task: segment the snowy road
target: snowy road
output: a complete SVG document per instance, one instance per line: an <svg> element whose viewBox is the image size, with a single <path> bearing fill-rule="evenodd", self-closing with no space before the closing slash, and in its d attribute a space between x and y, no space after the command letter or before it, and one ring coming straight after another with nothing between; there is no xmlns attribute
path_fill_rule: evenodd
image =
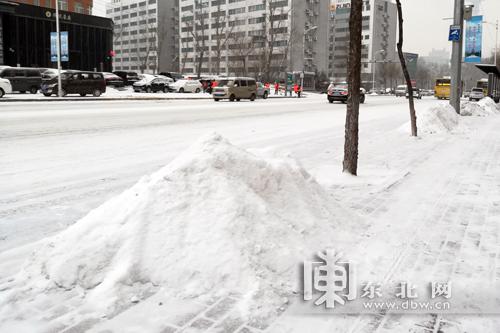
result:
<svg viewBox="0 0 500 333"><path fill-rule="evenodd" d="M316 95L306 99L278 100L234 103L215 103L211 101L111 102L29 103L2 103L0 111L0 152L2 159L0 166L0 182L3 188L0 198L0 251L45 237L73 223L92 209L137 181L140 177L153 171L166 164L201 135L216 131L239 145L252 148L274 148L291 151L307 167L313 167L318 155L339 154L342 148L345 105L326 103L325 97ZM405 100L391 97L369 97L361 112L361 131L367 133L366 140L398 127L407 120ZM432 99L419 101L423 106L436 102Z"/></svg>

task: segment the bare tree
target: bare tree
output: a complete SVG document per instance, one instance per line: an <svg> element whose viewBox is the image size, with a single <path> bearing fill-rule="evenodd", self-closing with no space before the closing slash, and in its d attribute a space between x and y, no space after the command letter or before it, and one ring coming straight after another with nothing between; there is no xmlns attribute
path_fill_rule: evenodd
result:
<svg viewBox="0 0 500 333"><path fill-rule="evenodd" d="M243 70L239 73L235 73L245 76L249 75L248 74L248 70L249 56L253 54L255 45L253 36L246 36L245 31L238 31L231 33L229 41L230 42L229 46L230 50L231 58L235 59L236 66L233 66L237 68L239 64Z"/></svg>
<svg viewBox="0 0 500 333"><path fill-rule="evenodd" d="M403 52L403 23L402 8L400 0L396 0L397 6L398 17L399 35L399 39L397 45L398 53L401 65L406 82L409 100L410 115L411 129L411 135L417 137L417 125L416 114L414 104L413 93L413 89L410 76L406 65L406 61Z"/></svg>
<svg viewBox="0 0 500 333"><path fill-rule="evenodd" d="M221 69L221 60L223 51L227 49L228 43L235 26L230 24L231 19L230 15L226 14L226 10L221 10L221 3L219 0L217 7L217 13L212 13L213 21L213 26L215 29L215 45L211 48L214 50L215 66L216 75L220 75Z"/></svg>
<svg viewBox="0 0 500 333"><path fill-rule="evenodd" d="M158 34L155 25L149 24L144 28L139 31L140 34L136 40L135 47L135 55L137 59L137 64L142 74L146 69L151 68L150 63L151 57L157 53L157 40ZM153 67L152 65L153 72L156 72L157 66L157 60L155 60Z"/></svg>
<svg viewBox="0 0 500 333"><path fill-rule="evenodd" d="M361 52L362 30L362 0L352 0L349 22L349 47L348 70L348 86L349 96L347 102L347 108L345 130L345 139L344 152L343 171L357 176L358 156L359 128L359 109L360 99L361 77Z"/></svg>
<svg viewBox="0 0 500 333"><path fill-rule="evenodd" d="M205 10L201 3L195 2L195 6L192 10L192 15L191 19L185 21L185 27L191 36L191 40L185 43L192 43L194 53L196 62L196 73L198 78L200 78L203 65L206 59L206 53L208 48L206 42L208 39L207 31L209 28L209 14L207 10ZM187 58L183 60L184 62L182 68L184 68ZM187 57L187 52L186 50L184 57Z"/></svg>

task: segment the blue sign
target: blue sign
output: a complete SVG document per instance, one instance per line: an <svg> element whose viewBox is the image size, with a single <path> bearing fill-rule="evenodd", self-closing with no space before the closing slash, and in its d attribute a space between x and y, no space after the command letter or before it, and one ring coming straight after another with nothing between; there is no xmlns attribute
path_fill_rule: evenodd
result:
<svg viewBox="0 0 500 333"><path fill-rule="evenodd" d="M68 32L60 32L61 61L65 62L69 61L69 51ZM57 62L57 32L51 32L50 34L51 46L51 62Z"/></svg>
<svg viewBox="0 0 500 333"><path fill-rule="evenodd" d="M482 26L483 16L474 16L469 20L467 22L466 28L465 51L465 57L464 61L467 63L480 63L482 54Z"/></svg>
<svg viewBox="0 0 500 333"><path fill-rule="evenodd" d="M449 39L447 40L457 42L461 40L461 30L459 25L451 25L450 28L449 35Z"/></svg>

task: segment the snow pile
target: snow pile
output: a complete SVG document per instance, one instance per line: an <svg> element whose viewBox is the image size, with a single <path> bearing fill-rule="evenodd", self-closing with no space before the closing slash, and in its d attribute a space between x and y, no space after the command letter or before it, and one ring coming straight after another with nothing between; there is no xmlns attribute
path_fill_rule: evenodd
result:
<svg viewBox="0 0 500 333"><path fill-rule="evenodd" d="M418 132L431 134L448 133L454 131L459 125L460 116L455 111L453 107L447 103L440 103L439 105L426 109L420 110L416 110ZM410 121L401 127L400 130L406 133L410 133L411 129Z"/></svg>
<svg viewBox="0 0 500 333"><path fill-rule="evenodd" d="M198 142L172 162L152 175L144 177L134 186L104 204L58 235L48 239L42 247L33 253L23 272L18 275L27 289L61 292L72 290L83 291L86 300L93 308L110 313L121 303L127 302L148 288L160 288L170 296L184 298L221 296L235 291L243 294L249 315L267 314L282 304L284 297L298 291L299 265L305 257L332 246L332 239L340 234L335 230L339 221L356 222L340 206L332 202L313 178L293 158L261 158L232 145L219 135L214 134Z"/></svg>
<svg viewBox="0 0 500 333"><path fill-rule="evenodd" d="M490 97L486 97L477 102L465 102L461 104L461 116L478 116L483 117L492 115L500 113L500 105L496 104Z"/></svg>

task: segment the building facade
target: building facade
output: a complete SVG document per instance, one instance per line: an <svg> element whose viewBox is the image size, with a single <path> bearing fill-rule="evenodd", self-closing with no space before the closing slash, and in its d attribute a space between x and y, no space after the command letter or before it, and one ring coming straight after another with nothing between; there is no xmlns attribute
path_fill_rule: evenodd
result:
<svg viewBox="0 0 500 333"><path fill-rule="evenodd" d="M106 16L114 21L114 29L113 48L115 52L114 65L114 70L134 71L144 73L153 73L178 71L179 64L177 47L178 43L178 0L146 0L142 1L124 0L113 0L107 5Z"/></svg>
<svg viewBox="0 0 500 333"><path fill-rule="evenodd" d="M92 14L93 0L58 0L59 4L59 9L63 11L90 15ZM10 0L18 3L28 4L48 8L55 8L55 0Z"/></svg>
<svg viewBox="0 0 500 333"><path fill-rule="evenodd" d="M325 46L328 36L328 27L329 15L328 10L329 0L180 0L179 11L179 29L180 33L179 48L180 70L187 74L247 75L270 81L284 78L285 72L313 72L326 71L328 64L328 51Z"/></svg>
<svg viewBox="0 0 500 333"><path fill-rule="evenodd" d="M397 61L396 48L397 24L397 8L395 3L391 0L365 0L363 4L362 45L362 79L365 83L364 85L371 88L370 84L373 79L373 71L383 74L384 68L384 64ZM330 7L330 25L329 50L330 54L329 61L329 77L335 82L339 82L346 81L347 75L347 60L349 52L349 30L350 0L332 0Z"/></svg>
<svg viewBox="0 0 500 333"><path fill-rule="evenodd" d="M56 31L55 9L10 2L0 2L0 31L4 31L0 35L0 65L52 68L56 66L51 57L51 46L50 33ZM113 23L109 19L76 13L60 11L60 25L61 31L68 31L68 44L69 58L67 62L62 62L63 69L111 71L111 60L108 55L112 47Z"/></svg>

